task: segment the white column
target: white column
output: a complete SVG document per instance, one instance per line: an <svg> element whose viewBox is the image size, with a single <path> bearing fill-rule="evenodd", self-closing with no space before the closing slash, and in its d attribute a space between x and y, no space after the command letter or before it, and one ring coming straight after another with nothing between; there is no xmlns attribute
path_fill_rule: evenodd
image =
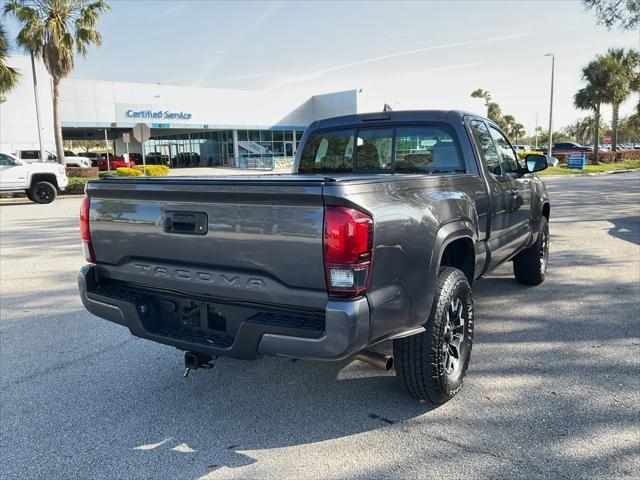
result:
<svg viewBox="0 0 640 480"><path fill-rule="evenodd" d="M233 166L235 167L239 166L239 153L238 138L238 134L236 129L232 130L233 152Z"/></svg>
<svg viewBox="0 0 640 480"><path fill-rule="evenodd" d="M297 133L295 129L293 131L293 145L292 152L293 150L293 155L295 158L297 147L297 142L296 133Z"/></svg>

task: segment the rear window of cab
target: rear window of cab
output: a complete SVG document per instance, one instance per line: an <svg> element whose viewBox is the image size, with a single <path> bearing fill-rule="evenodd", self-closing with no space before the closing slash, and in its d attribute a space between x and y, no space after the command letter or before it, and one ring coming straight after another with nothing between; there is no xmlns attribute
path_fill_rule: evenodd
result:
<svg viewBox="0 0 640 480"><path fill-rule="evenodd" d="M447 127L431 125L358 128L349 128L319 131L310 135L304 145L297 173L309 174L368 173L394 173L409 174L451 172L464 171L464 166L454 134Z"/></svg>

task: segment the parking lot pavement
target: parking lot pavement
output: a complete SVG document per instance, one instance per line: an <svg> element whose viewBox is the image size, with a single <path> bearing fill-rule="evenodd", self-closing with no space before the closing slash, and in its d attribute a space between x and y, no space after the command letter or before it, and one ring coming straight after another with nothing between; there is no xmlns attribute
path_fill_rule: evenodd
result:
<svg viewBox="0 0 640 480"><path fill-rule="evenodd" d="M78 199L62 199L44 206L23 202L0 206L0 298L0 477L5 478L265 479L498 478L640 478L640 175L636 172L598 177L551 179L551 252L547 281L539 287L524 287L514 282L509 264L475 285L477 312L474 350L464 388L454 400L437 408L412 400L394 377L359 362L332 364L265 358L253 362L219 359L212 370L198 370L183 379L181 352L132 337L127 330L84 312L76 291L75 274L83 262L77 231Z"/></svg>

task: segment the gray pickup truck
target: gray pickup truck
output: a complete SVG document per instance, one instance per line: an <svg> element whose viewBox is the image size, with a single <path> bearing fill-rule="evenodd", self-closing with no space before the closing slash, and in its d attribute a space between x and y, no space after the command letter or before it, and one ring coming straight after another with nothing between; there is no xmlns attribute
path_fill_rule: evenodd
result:
<svg viewBox="0 0 640 480"><path fill-rule="evenodd" d="M206 366L219 355L250 360L261 355L277 355L300 359L337 360L356 358L390 369L392 362L412 396L436 403L446 402L459 391L470 359L474 322L471 283L504 262L512 260L516 281L534 286L544 280L548 255L550 202L544 183L533 173L547 167L547 156L531 155L521 161L498 126L484 118L458 111L409 111L354 115L317 121L306 130L297 153L293 174L217 177L111 178L89 182L81 211L81 236L88 264L78 274L82 302L90 313L130 328L131 334L183 350L187 368ZM393 340L393 358L367 349L385 340Z"/></svg>

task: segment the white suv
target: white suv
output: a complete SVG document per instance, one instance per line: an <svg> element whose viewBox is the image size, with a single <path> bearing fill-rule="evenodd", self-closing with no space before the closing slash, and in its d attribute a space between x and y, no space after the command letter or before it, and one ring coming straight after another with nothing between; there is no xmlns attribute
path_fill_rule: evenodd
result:
<svg viewBox="0 0 640 480"><path fill-rule="evenodd" d="M69 182L66 175L64 166L54 163L27 163L10 154L0 153L0 192L24 192L29 199L37 203L51 203L56 197L58 189L63 192Z"/></svg>

